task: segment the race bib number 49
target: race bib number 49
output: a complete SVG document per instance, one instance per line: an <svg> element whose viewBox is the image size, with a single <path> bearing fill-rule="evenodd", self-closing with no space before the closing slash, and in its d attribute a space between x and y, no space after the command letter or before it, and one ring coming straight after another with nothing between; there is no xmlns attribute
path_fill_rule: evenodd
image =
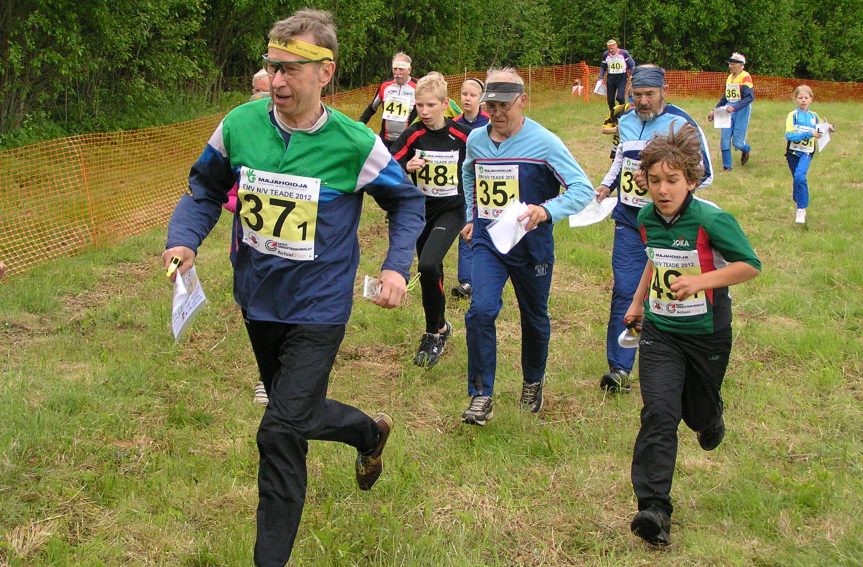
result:
<svg viewBox="0 0 863 567"><path fill-rule="evenodd" d="M238 197L240 203L240 217L243 223L243 242L263 253L300 261L314 260L314 246L320 187L320 179L268 172L241 167Z"/></svg>
<svg viewBox="0 0 863 567"><path fill-rule="evenodd" d="M405 95L390 95L383 101L383 108L382 119L385 120L400 122L407 122L408 117L413 107L413 98Z"/></svg>
<svg viewBox="0 0 863 567"><path fill-rule="evenodd" d="M476 178L476 188L479 218L488 219L496 219L501 215L504 208L508 205L510 201L519 199L518 175L518 165L497 165L475 164Z"/></svg>
<svg viewBox="0 0 863 567"><path fill-rule="evenodd" d="M650 247L647 253L653 264L653 272L648 295L650 311L656 314L668 317L679 317L705 314L707 310L707 300L703 291L681 301L677 301L675 292L671 291L671 286L678 277L685 275L701 275L701 270L697 251L693 250L689 251L654 248Z"/></svg>
<svg viewBox="0 0 863 567"><path fill-rule="evenodd" d="M652 202L647 190L641 188L635 183L634 176L640 166L640 160L624 157L621 171L620 190L620 201L625 204L634 207L641 208Z"/></svg>
<svg viewBox="0 0 863 567"><path fill-rule="evenodd" d="M443 197L458 195L458 164L459 154L458 150L450 151L436 151L418 150L419 156L427 161L426 165L415 173L417 187L429 197Z"/></svg>

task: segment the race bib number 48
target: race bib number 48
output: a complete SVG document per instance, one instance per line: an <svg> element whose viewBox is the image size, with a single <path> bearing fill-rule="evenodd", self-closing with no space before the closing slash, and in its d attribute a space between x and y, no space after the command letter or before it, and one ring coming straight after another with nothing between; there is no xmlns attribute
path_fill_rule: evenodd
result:
<svg viewBox="0 0 863 567"><path fill-rule="evenodd" d="M436 151L418 150L419 156L427 161L426 165L415 173L417 187L429 197L443 197L458 195L458 162L459 154L458 150L450 151Z"/></svg>
<svg viewBox="0 0 863 567"><path fill-rule="evenodd" d="M497 165L475 164L476 178L476 188L479 218L490 219L495 219L501 215L503 210L511 200L519 200L518 173L519 165Z"/></svg>
<svg viewBox="0 0 863 567"><path fill-rule="evenodd" d="M653 264L653 272L648 295L650 311L656 314L668 317L679 317L705 314L707 310L706 294L702 291L681 301L676 300L676 294L671 290L671 286L676 278L685 275L701 275L701 270L697 250L688 251L654 248L650 247L647 253Z"/></svg>
<svg viewBox="0 0 863 567"><path fill-rule="evenodd" d="M634 176L640 166L640 160L624 157L621 171L620 190L620 201L625 204L634 207L641 208L652 202L647 190L641 188L635 183Z"/></svg>
<svg viewBox="0 0 863 567"><path fill-rule="evenodd" d="M243 242L263 253L300 261L314 260L314 247L316 223L320 190L320 179L268 172L241 167L238 197L240 203L240 217L243 223Z"/></svg>
<svg viewBox="0 0 863 567"><path fill-rule="evenodd" d="M405 95L390 95L383 101L383 108L382 119L399 122L407 122L408 117L413 107L413 98Z"/></svg>

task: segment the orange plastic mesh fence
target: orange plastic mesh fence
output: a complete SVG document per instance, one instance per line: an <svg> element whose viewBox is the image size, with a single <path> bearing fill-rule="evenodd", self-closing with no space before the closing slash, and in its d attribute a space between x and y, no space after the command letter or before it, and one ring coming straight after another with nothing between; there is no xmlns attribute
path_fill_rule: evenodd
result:
<svg viewBox="0 0 863 567"><path fill-rule="evenodd" d="M71 254L94 245L107 245L166 223L178 199L186 189L189 170L222 117L221 114L172 125L137 130L74 136L0 152L0 260L6 264L10 274L20 273L51 258ZM603 97L590 97L599 69L582 64L520 69L531 104L538 106L576 97L585 102L606 103ZM675 96L698 96L718 99L725 81L726 73L677 71L667 72L668 91ZM350 116L358 117L374 96L377 84L324 97L325 101ZM821 81L804 81L814 88L820 101L863 100L863 85L856 83L836 83ZM792 90L802 80L754 75L757 97L769 99L790 99ZM462 81L469 76L484 79L484 71L446 76L450 95L457 101ZM380 112L368 125L378 131ZM580 83L584 89L574 89Z"/></svg>

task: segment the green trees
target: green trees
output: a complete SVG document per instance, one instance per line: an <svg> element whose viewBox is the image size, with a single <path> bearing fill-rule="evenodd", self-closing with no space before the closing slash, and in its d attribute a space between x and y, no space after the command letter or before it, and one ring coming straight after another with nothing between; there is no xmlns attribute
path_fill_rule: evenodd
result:
<svg viewBox="0 0 863 567"><path fill-rule="evenodd" d="M726 57L734 50L746 54L752 73L863 82L863 3L858 0L827 0L805 4L796 0L692 0L677 3L664 0L357 0L318 0L314 6L334 12L339 29L340 53L336 82L339 89L374 83L387 75L391 54L402 49L412 55L417 74L434 69L446 73L483 69L490 65L546 65L584 60L595 66L609 37L615 37L640 62L653 62L670 68L724 70ZM272 22L306 4L297 0L20 0L0 3L0 136L30 121L63 132L137 126L166 105L190 98L211 99L226 88L246 88L248 79L260 64L260 54L266 50L266 36Z"/></svg>

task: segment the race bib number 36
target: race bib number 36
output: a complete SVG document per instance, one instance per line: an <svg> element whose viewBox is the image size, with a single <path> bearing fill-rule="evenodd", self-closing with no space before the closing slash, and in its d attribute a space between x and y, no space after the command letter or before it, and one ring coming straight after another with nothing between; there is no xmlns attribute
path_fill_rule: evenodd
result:
<svg viewBox="0 0 863 567"><path fill-rule="evenodd" d="M401 95L390 95L383 101L383 108L382 119L399 122L407 122L408 117L413 107L413 101L412 97Z"/></svg>
<svg viewBox="0 0 863 567"><path fill-rule="evenodd" d="M701 275L701 270L697 251L693 250L689 251L653 248L648 248L648 255L652 262L654 267L649 290L649 306L651 312L668 317L679 317L705 314L707 310L706 294L702 291L682 301L677 301L675 293L670 289L675 279L684 275Z"/></svg>
<svg viewBox="0 0 863 567"><path fill-rule="evenodd" d="M647 190L641 188L635 183L634 176L640 166L640 160L624 157L621 170L620 191L620 201L625 204L634 207L641 208L652 202Z"/></svg>
<svg viewBox="0 0 863 567"><path fill-rule="evenodd" d="M314 259L314 245L320 186L320 179L268 172L241 167L238 197L240 204L240 217L243 223L243 241L260 252L298 261L309 261Z"/></svg>
<svg viewBox="0 0 863 567"><path fill-rule="evenodd" d="M415 173L417 187L429 197L443 197L458 195L458 162L459 154L458 150L450 151L434 151L418 150L418 154L428 163Z"/></svg>
<svg viewBox="0 0 863 567"><path fill-rule="evenodd" d="M732 84L726 83L725 96L727 102L737 102L741 100L741 90L739 84Z"/></svg>
<svg viewBox="0 0 863 567"><path fill-rule="evenodd" d="M475 164L476 178L476 188L479 218L490 219L495 219L501 215L503 210L511 200L519 200L518 173L519 165L497 165Z"/></svg>

